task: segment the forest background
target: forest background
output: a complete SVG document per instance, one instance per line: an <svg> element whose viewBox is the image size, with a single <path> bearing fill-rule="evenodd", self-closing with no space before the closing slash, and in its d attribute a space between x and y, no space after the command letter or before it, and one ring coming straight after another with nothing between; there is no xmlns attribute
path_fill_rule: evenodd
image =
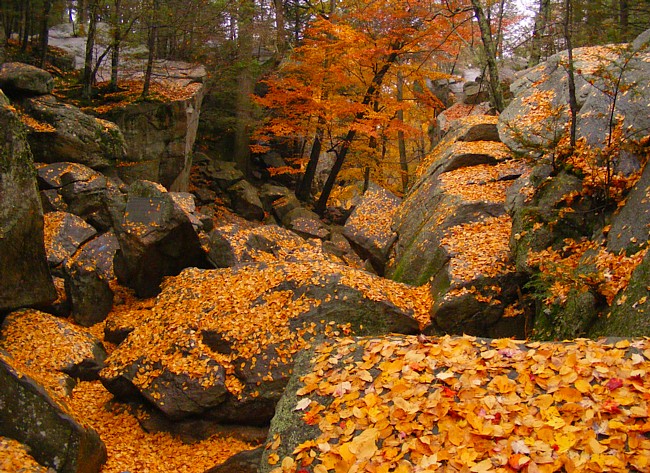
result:
<svg viewBox="0 0 650 473"><path fill-rule="evenodd" d="M270 150L278 150L289 165L273 171L301 175L297 197L310 201L314 176L322 156L329 156L331 172L314 207L322 214L336 183L369 178L398 193L407 191L414 168L439 138L435 117L454 100L442 88L469 69L475 69L495 111L503 110L515 71L534 65L562 49L632 40L650 24L650 0L531 0L526 3L509 0L41 0L0 0L1 24L6 45L21 54L36 56L45 65L49 27L63 23L72 24L75 35L86 38L86 57L82 73L71 80L82 100L105 99L134 85L120 82L125 56L140 55L144 65L136 99L156 99L150 89L154 61L177 60L204 63L209 73L209 91L202 118L202 137L221 158L235 161L244 173L251 173L251 163ZM110 64L110 81L98 82L97 70ZM109 47L96 49L98 41Z"/></svg>

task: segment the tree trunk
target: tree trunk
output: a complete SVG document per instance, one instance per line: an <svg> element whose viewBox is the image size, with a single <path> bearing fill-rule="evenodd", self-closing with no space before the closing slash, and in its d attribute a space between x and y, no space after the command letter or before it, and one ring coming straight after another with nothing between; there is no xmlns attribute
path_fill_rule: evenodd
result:
<svg viewBox="0 0 650 473"><path fill-rule="evenodd" d="M30 27L31 11L31 0L25 0L24 6L22 10L21 25L22 25L21 30L22 35L21 42L21 52L25 52L27 50L27 46L29 42Z"/></svg>
<svg viewBox="0 0 650 473"><path fill-rule="evenodd" d="M88 34L86 43L86 47L84 67L82 83L82 97L89 100L92 94L93 79L93 57L94 53L96 29L97 15L97 6L98 0L91 0L89 6L89 20Z"/></svg>
<svg viewBox="0 0 650 473"><path fill-rule="evenodd" d="M146 98L149 94L155 56L155 52L157 41L157 31L158 27L157 22L157 18L158 0L153 0L151 12L149 20L150 21L148 35L148 57L142 93L142 98Z"/></svg>
<svg viewBox="0 0 650 473"><path fill-rule="evenodd" d="M565 0L564 34L568 53L568 65L567 70L569 91L570 121L570 145L571 149L575 148L576 142L577 110L577 101L575 83L573 52L571 37L570 23L571 13L571 0Z"/></svg>
<svg viewBox="0 0 650 473"><path fill-rule="evenodd" d="M349 129L337 153L337 157L314 210L320 215L323 215L327 207L327 203L337 177L343 164L356 133L355 125L366 116L366 112L357 112L352 125ZM400 48L395 48L396 50L389 55L385 64L378 71L373 78L366 92L362 101L362 105L366 106L374 99L380 88L386 74L398 57L397 50Z"/></svg>
<svg viewBox="0 0 650 473"><path fill-rule="evenodd" d="M476 18L478 22L482 40L484 46L489 75L489 79L490 93L492 97L493 103L498 112L502 112L505 107L502 93L500 88L498 66L496 56L496 48L492 37L490 25L482 6L479 0L473 0L471 1Z"/></svg>
<svg viewBox="0 0 650 473"><path fill-rule="evenodd" d="M274 5L275 9L276 27L276 50L279 56L278 60L281 61L287 49L287 40L285 28L285 13L284 4L283 0L273 0Z"/></svg>
<svg viewBox="0 0 650 473"><path fill-rule="evenodd" d="M550 0L540 0L534 26L531 49L528 65L530 67L537 65L541 61L542 55L542 49L549 21L550 21Z"/></svg>
<svg viewBox="0 0 650 473"><path fill-rule="evenodd" d="M44 68L46 62L49 38L49 18L52 6L52 0L44 0L41 23L40 36L40 57L39 59L41 68Z"/></svg>
<svg viewBox="0 0 650 473"><path fill-rule="evenodd" d="M619 0L619 29L621 33L621 40L626 42L629 38L629 0Z"/></svg>
<svg viewBox="0 0 650 473"><path fill-rule="evenodd" d="M406 194L409 183L408 164L406 150L405 135L403 129L399 129L398 134L398 141L399 159L401 171L401 177L403 193ZM402 73L398 71L397 78L397 98L398 102L403 102L404 99L403 94L404 79ZM402 125L404 124L404 110L400 107L397 111L397 118Z"/></svg>
<svg viewBox="0 0 650 473"><path fill-rule="evenodd" d="M109 91L116 91L118 87L119 61L120 50L122 38L121 35L121 0L115 0L114 3L113 31L111 61L111 75L109 87Z"/></svg>
<svg viewBox="0 0 650 473"><path fill-rule="evenodd" d="M85 25L88 20L88 12L90 8L88 8L88 0L77 0L77 12L78 32L79 36L85 35ZM94 0L89 1L94 2Z"/></svg>
<svg viewBox="0 0 650 473"><path fill-rule="evenodd" d="M311 189L316 172L322 148L322 141L324 133L323 127L324 125L324 119L319 116L319 121L312 145L309 160L304 174L300 182L296 195L302 202L307 201L311 193Z"/></svg>
<svg viewBox="0 0 650 473"><path fill-rule="evenodd" d="M237 33L239 71L238 76L238 85L236 107L235 145L234 154L235 161L239 168L247 177L250 173L250 127L252 116L252 106L250 97L253 92L253 84L254 80L252 68L253 64L253 18L255 6L253 0L243 0L240 5L237 21L238 26Z"/></svg>

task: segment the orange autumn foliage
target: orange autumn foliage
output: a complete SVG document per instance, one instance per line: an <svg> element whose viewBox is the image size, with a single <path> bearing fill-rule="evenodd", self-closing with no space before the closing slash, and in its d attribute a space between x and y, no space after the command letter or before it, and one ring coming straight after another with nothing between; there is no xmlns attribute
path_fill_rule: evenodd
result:
<svg viewBox="0 0 650 473"><path fill-rule="evenodd" d="M422 125L435 116L434 110L445 108L425 85L426 81L444 77L440 64L451 61L465 40L471 35L470 26L471 14L463 1L452 2L391 0L379 3L366 0L348 0L338 5L335 13L318 15L305 33L305 38L274 75L266 80L267 92L254 100L267 112L266 122L256 133L255 138L266 144L270 141L311 140L318 130L323 132L323 151L339 152L348 146L345 142L351 131L356 138L343 171L348 179L361 179L363 168L371 167L373 178L390 187L399 184L398 133L403 133L409 143L410 155L423 148L427 127ZM404 98L398 100L397 91L398 75L404 79ZM404 113L404 120L398 120L398 110ZM259 152L266 148L257 144L254 151Z"/></svg>

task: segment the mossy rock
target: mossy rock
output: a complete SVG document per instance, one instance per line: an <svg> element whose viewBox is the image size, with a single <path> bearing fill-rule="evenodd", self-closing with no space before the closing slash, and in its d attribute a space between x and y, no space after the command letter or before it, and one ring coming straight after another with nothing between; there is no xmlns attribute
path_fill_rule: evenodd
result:
<svg viewBox="0 0 650 473"><path fill-rule="evenodd" d="M586 336L588 330L598 315L597 300L593 293L588 290L583 290L572 289L569 293L565 302L552 305L538 311L535 319L532 338L539 340L568 340Z"/></svg>
<svg viewBox="0 0 650 473"><path fill-rule="evenodd" d="M614 301L610 313L597 319L587 334L591 337L617 337L650 336L650 253L646 253L644 258L634 271L627 287Z"/></svg>

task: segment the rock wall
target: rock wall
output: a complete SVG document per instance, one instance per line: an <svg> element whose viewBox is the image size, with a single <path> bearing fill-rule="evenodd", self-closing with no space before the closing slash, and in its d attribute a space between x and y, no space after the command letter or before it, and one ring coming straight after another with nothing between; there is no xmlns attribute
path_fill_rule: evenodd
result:
<svg viewBox="0 0 650 473"><path fill-rule="evenodd" d="M125 161L117 170L121 179L128 183L138 180L148 180L161 183L170 191L187 191L189 183L189 175L192 162L192 152L198 128L200 110L204 93L204 86L200 83L192 83L179 90L180 99L166 102L148 101L133 103L125 107L113 109L102 116L117 124L123 133L127 143L127 155Z"/></svg>
<svg viewBox="0 0 650 473"><path fill-rule="evenodd" d="M42 305L51 302L57 297L47 265L43 241L43 214L36 184L36 174L33 166L32 157L26 138L26 132L15 111L4 94L0 90L0 202L0 300L0 312L26 306Z"/></svg>

